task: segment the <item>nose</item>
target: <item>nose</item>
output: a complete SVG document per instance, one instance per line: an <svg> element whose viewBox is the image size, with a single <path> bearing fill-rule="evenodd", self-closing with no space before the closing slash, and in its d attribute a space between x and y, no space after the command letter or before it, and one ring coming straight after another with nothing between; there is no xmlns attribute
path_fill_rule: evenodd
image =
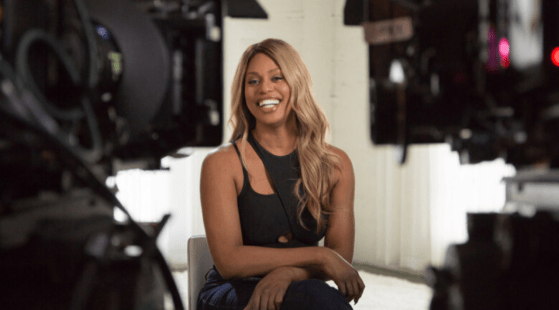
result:
<svg viewBox="0 0 559 310"><path fill-rule="evenodd" d="M261 92L266 93L272 91L274 86L272 81L268 79L264 79L261 84Z"/></svg>

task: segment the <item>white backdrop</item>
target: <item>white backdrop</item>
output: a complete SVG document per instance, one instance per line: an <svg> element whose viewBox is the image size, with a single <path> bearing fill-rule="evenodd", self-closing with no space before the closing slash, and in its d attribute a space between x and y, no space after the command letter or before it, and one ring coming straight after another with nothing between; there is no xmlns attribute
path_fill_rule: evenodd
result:
<svg viewBox="0 0 559 310"><path fill-rule="evenodd" d="M344 0L259 0L269 15L269 20L226 19L224 34L225 114L229 117L229 89L238 60L249 45L270 37L283 39L294 46L300 53L312 74L317 99L324 108L331 125L331 143L346 151L353 162L356 178L356 197L355 201L356 235L355 262L393 268L421 271L430 263L441 264L447 243L462 241L466 238L465 231L466 211L499 210L504 202L504 185L499 182L502 176L514 173L514 169L504 164L502 160L471 166L459 166L457 156L445 145L411 147L408 163L401 167L396 164L391 147L374 147L369 139L368 52L361 28L344 26L342 21ZM121 191L119 197L137 220L158 220L167 212L174 214L158 242L170 263L179 267L186 263L186 241L190 235L203 233L199 195L199 179L201 162L210 149L199 149L190 157L183 159L164 159L164 165L170 167L171 172L156 172L126 171L116 178ZM226 127L224 137L229 138L230 130Z"/></svg>

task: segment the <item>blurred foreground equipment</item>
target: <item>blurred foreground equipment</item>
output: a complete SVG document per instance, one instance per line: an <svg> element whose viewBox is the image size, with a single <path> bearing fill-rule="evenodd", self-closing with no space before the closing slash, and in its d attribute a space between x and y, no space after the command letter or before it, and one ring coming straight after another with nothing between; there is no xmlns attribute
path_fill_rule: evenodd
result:
<svg viewBox="0 0 559 310"><path fill-rule="evenodd" d="M429 309L435 310L458 309L496 310L537 309L555 309L559 303L559 246L559 218L557 212L538 210L531 218L518 214L468 214L469 239L466 243L451 245L447 250L444 266L440 268L429 267L426 274L428 284L435 290Z"/></svg>
<svg viewBox="0 0 559 310"><path fill-rule="evenodd" d="M115 207L128 214L104 181L122 169L160 169L160 158L175 154L182 147L213 146L222 143L223 107L222 40L224 16L255 18L267 18L266 14L255 0L0 0L0 288L1 309L164 309L166 297L174 302L175 309L184 309L168 266L156 245L156 239L169 216L165 216L158 225L140 225L129 218L126 223L116 223L112 215Z"/></svg>
<svg viewBox="0 0 559 310"><path fill-rule="evenodd" d="M559 32L559 2L550 0L399 0L357 1L347 0L346 6L345 24L363 24L365 39L369 44L370 78L371 136L375 144L393 144L405 150L409 144L449 142L453 150L458 151L463 163L476 163L501 157L518 168L538 163L554 168L559 166L559 139L557 135L559 120Z"/></svg>
<svg viewBox="0 0 559 310"><path fill-rule="evenodd" d="M447 310L550 309L559 307L559 217L559 130L559 1L551 0L347 0L344 15L345 25L362 25L369 48L370 80L370 130L372 141L378 145L395 145L400 164L405 162L408 144L448 142L459 154L461 163L476 163L501 158L517 168L517 175L507 180L506 204L502 214L468 214L469 242L449 246L443 268L428 268L427 277L434 290L431 309Z"/></svg>

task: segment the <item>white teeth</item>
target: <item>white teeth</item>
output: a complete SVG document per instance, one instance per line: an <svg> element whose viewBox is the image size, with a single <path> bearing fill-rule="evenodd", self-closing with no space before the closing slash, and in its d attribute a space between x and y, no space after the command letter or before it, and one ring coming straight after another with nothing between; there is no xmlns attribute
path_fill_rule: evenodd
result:
<svg viewBox="0 0 559 310"><path fill-rule="evenodd" d="M269 107L277 105L280 101L276 99L267 99L259 102L259 106L262 107Z"/></svg>

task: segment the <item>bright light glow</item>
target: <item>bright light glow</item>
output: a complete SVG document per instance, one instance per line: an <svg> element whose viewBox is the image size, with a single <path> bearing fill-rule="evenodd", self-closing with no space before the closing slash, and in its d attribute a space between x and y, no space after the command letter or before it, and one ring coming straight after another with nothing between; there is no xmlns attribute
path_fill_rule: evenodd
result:
<svg viewBox="0 0 559 310"><path fill-rule="evenodd" d="M551 59L554 65L559 67L559 47L557 47L552 51L551 58Z"/></svg>
<svg viewBox="0 0 559 310"><path fill-rule="evenodd" d="M110 35L108 31L105 27L98 25L95 27L98 35L105 40L108 41L110 40Z"/></svg>
<svg viewBox="0 0 559 310"><path fill-rule="evenodd" d="M389 78L390 81L396 84L403 84L405 81L405 76L404 69L401 62L397 60L393 60L390 67Z"/></svg>
<svg viewBox="0 0 559 310"><path fill-rule="evenodd" d="M504 37L500 39L499 45L500 63L503 68L508 68L510 64L509 56L510 54L510 47L509 42L507 38Z"/></svg>
<svg viewBox="0 0 559 310"><path fill-rule="evenodd" d="M120 223L124 223L128 222L128 216L120 209L115 207L114 209L113 216L115 220L116 221Z"/></svg>
<svg viewBox="0 0 559 310"><path fill-rule="evenodd" d="M111 188L116 186L116 177L112 176L110 176L106 179L105 183L107 187Z"/></svg>
<svg viewBox="0 0 559 310"><path fill-rule="evenodd" d="M124 248L124 252L127 256L132 257L138 257L143 253L143 249L139 246L137 245L129 245Z"/></svg>
<svg viewBox="0 0 559 310"><path fill-rule="evenodd" d="M508 57L510 51L509 47L509 43L507 38L503 37L500 41L499 46L499 51L501 56L504 57Z"/></svg>

